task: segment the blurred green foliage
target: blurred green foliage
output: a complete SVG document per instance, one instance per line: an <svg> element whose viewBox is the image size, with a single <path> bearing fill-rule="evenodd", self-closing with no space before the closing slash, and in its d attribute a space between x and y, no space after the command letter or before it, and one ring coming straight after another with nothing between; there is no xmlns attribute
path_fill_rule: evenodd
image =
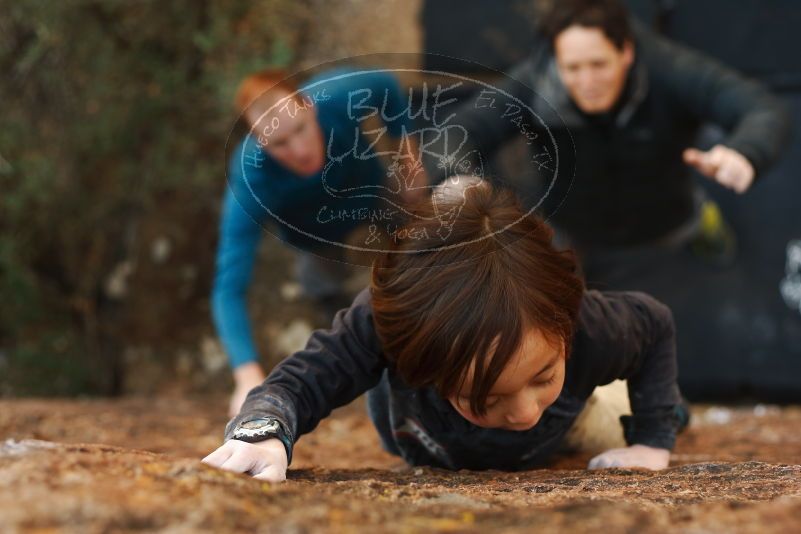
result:
<svg viewBox="0 0 801 534"><path fill-rule="evenodd" d="M232 2L220 0L81 0L43 1L0 0L0 101L3 122L0 135L0 394L38 394L113 393L119 390L122 346L145 334L131 318L148 314L157 299L161 317L184 313L171 291L169 275L155 271L139 278L151 283L161 275L169 278L149 294L147 286L140 286L138 298L110 298L104 288L112 271L126 261L140 273L147 268L146 228L184 228L185 253L196 255L188 260L205 268L189 300L205 300L216 232L215 210L224 184L224 146L235 119L231 103L238 82L249 72L270 66L290 66L295 58L310 17L307 3L287 0ZM190 246L193 240L205 240L204 246Z"/></svg>

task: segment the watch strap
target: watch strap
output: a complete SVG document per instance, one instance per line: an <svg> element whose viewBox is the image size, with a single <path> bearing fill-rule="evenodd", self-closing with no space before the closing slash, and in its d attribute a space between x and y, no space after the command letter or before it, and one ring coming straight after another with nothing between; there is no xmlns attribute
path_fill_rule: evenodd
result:
<svg viewBox="0 0 801 534"><path fill-rule="evenodd" d="M251 419L248 421L240 421L231 431L229 439L234 439L250 443L254 443L263 441L273 438L280 440L284 446L286 451L288 466L292 459L293 441L284 424L276 418L272 417L262 417L264 418ZM274 422L274 429L267 429L263 430L255 429L252 430L243 428L242 425L264 419L266 427Z"/></svg>

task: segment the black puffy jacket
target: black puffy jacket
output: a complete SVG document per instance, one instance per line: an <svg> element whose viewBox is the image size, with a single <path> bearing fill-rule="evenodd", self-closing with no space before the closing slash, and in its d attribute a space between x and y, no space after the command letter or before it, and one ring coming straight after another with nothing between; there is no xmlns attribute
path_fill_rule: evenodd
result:
<svg viewBox="0 0 801 534"><path fill-rule="evenodd" d="M545 215L579 245L626 246L655 241L690 221L694 213L694 186L689 167L682 162L682 151L692 145L703 122L715 123L728 133L723 144L740 152L753 164L758 177L775 162L789 138L790 120L785 105L764 87L705 56L635 25L635 58L622 97L613 111L601 116L586 115L575 106L561 82L551 46L543 41L524 62L516 66L496 88L528 104L541 123L530 120L534 128L546 124L549 132L539 131L544 144L532 143L532 163L541 171L541 192L554 185L541 206ZM487 92L461 107L457 120L467 129L469 146L487 155L520 132L519 125L486 106ZM558 178L553 180L553 172L558 166Z"/></svg>

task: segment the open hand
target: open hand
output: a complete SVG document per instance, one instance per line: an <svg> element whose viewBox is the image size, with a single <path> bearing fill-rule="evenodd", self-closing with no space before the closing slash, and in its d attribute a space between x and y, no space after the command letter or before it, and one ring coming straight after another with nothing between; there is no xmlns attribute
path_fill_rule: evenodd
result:
<svg viewBox="0 0 801 534"><path fill-rule="evenodd" d="M692 166L707 177L712 178L722 185L739 193L743 193L752 185L755 175L755 170L747 158L735 150L722 145L717 145L706 152L692 148L686 149L683 154L684 163Z"/></svg>
<svg viewBox="0 0 801 534"><path fill-rule="evenodd" d="M667 468L669 464L670 455L670 451L666 449L656 448L643 445L633 445L623 448L611 449L603 453L592 458L588 465L588 469L599 469L615 467L639 467L654 470L659 470Z"/></svg>
<svg viewBox="0 0 801 534"><path fill-rule="evenodd" d="M231 439L203 459L203 463L226 470L239 473L247 473L258 479L270 482L281 482L285 480L288 462L284 444L279 439L269 439L254 443L248 443L243 441Z"/></svg>

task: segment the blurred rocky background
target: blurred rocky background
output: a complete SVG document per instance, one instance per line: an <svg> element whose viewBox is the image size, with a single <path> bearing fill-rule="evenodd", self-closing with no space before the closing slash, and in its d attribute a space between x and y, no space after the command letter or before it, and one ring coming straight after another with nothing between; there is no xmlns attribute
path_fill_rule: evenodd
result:
<svg viewBox="0 0 801 534"><path fill-rule="evenodd" d="M225 183L225 146L236 120L232 99L240 79L254 70L270 67L298 70L340 57L380 51L419 51L420 36L416 33L418 2L388 2L299 0L134 2L79 0L60 2L0 0L0 117L0 395L58 395L209 391L228 389L230 372L211 325L209 301L220 205ZM267 234L249 299L263 359L270 366L304 342L312 327L321 326L290 277L291 252Z"/></svg>
<svg viewBox="0 0 801 534"><path fill-rule="evenodd" d="M124 0L0 0L0 267L0 396L153 393L224 392L231 386L227 362L212 328L209 301L221 199L225 186L226 144L238 134L232 99L240 79L255 70L278 66L295 73L337 59L376 53L423 53L417 66L433 70L453 68L457 56L503 71L526 55L538 4L553 0L509 0L490 4L483 0L256 0L247 2ZM681 387L691 400L798 402L801 365L800 265L801 221L798 212L801 136L797 135L783 160L747 195L737 196L700 180L738 237L739 256L734 264L720 269L698 264L667 266L650 279L631 280L627 288L649 291L670 305L677 319ZM794 54L801 9L795 0L625 0L635 15L645 24L761 80L790 104L796 125L801 121L801 56ZM302 344L311 330L326 323L301 297L291 274L292 252L266 233L249 298L260 354L267 368ZM526 182L525 146L512 143L497 156L499 173Z"/></svg>

